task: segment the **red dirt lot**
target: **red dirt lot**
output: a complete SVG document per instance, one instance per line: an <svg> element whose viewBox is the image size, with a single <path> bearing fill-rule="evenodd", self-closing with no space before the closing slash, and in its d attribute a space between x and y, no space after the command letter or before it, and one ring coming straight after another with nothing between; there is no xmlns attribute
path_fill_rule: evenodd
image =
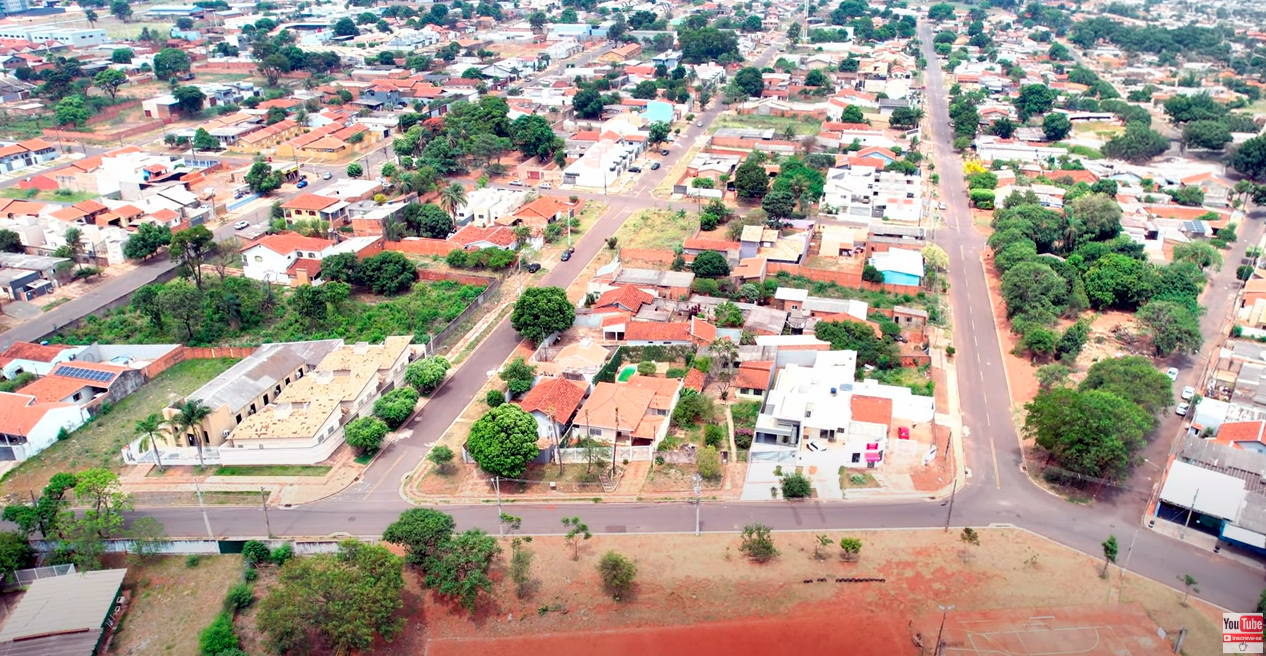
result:
<svg viewBox="0 0 1266 656"><path fill-rule="evenodd" d="M1170 645L1158 635L1156 624L1138 604L1096 607L989 611L966 613L949 613L945 628L945 656L1039 656L1049 655L1108 656L1147 656L1172 652Z"/></svg>
<svg viewBox="0 0 1266 656"><path fill-rule="evenodd" d="M502 656L508 653L559 656L587 656L600 653L606 656L739 656L777 654L821 654L841 650L852 656L912 656L918 653L902 623L889 616L854 614L841 609L835 612L781 619L761 619L705 624L688 627L657 627L578 633L565 633L496 639L457 639L431 641L424 652L429 656Z"/></svg>

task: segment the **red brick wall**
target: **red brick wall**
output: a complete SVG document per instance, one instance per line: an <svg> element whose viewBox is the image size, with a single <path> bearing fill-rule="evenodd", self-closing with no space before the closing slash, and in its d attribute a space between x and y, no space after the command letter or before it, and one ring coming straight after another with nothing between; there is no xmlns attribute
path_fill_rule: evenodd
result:
<svg viewBox="0 0 1266 656"><path fill-rule="evenodd" d="M399 241L385 242L384 249L424 255L434 255L445 256L458 246L445 240L422 238Z"/></svg>
<svg viewBox="0 0 1266 656"><path fill-rule="evenodd" d="M472 275L449 272L443 272L427 270L419 270L419 279L427 281L437 281L450 280L469 285L489 286L493 279L487 277Z"/></svg>
<svg viewBox="0 0 1266 656"><path fill-rule="evenodd" d="M748 151L754 150L758 144L773 145L780 145L793 148L799 148L800 144L796 141L789 141L777 139L768 140L754 139L745 139L737 137L727 137L713 136L711 142L711 146L715 148L731 148L742 149Z"/></svg>
<svg viewBox="0 0 1266 656"><path fill-rule="evenodd" d="M186 360L195 359L244 358L255 352L256 347L191 347L183 346L174 350L158 360L153 361L141 371L147 380L151 379L174 365Z"/></svg>

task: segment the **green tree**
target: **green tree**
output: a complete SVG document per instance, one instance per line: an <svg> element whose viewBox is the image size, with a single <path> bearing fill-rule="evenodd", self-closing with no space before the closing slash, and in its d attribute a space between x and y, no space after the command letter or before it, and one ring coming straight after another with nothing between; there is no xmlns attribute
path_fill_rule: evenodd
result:
<svg viewBox="0 0 1266 656"><path fill-rule="evenodd" d="M406 212L406 221L420 236L438 239L446 239L455 229L454 219L440 207L430 203L419 206L415 214L411 219Z"/></svg>
<svg viewBox="0 0 1266 656"><path fill-rule="evenodd" d="M383 440L389 431L387 424L377 417L369 416L354 419L345 426L345 440L347 444L355 448L361 453L372 453L380 448Z"/></svg>
<svg viewBox="0 0 1266 656"><path fill-rule="evenodd" d="M200 399L185 398L176 408L177 412L166 422L168 427L172 434L173 441L180 445L192 436L194 444L197 446L200 466L203 466L202 448L205 440L201 430L202 423L211 413L211 409ZM177 286L188 288L187 284ZM160 293L160 303L162 299L162 293ZM168 288L173 284L169 283Z"/></svg>
<svg viewBox="0 0 1266 656"><path fill-rule="evenodd" d="M445 473L448 469L455 457L454 452L449 447L442 445L436 445L428 454L427 459L436 465L441 473Z"/></svg>
<svg viewBox="0 0 1266 656"><path fill-rule="evenodd" d="M124 254L126 258L142 260L154 254L163 247L170 244L172 235L170 228L165 225L160 226L155 224L144 223L139 226L137 231L130 236L124 246Z"/></svg>
<svg viewBox="0 0 1266 656"><path fill-rule="evenodd" d="M728 276L731 271L724 255L717 251L703 251L697 255L691 267L696 276L704 278L719 278Z"/></svg>
<svg viewBox="0 0 1266 656"><path fill-rule="evenodd" d="M960 541L963 545L962 558L965 563L968 557L968 550L970 546L980 546L980 541L979 534L973 528L965 527L960 534Z"/></svg>
<svg viewBox="0 0 1266 656"><path fill-rule="evenodd" d="M379 636L389 643L403 630L404 618L396 615L402 607L403 561L383 546L363 544L352 538L341 542L338 554L317 554L291 560L280 568L276 585L261 603L257 619L269 648L277 653L307 653L312 645L320 644L333 653L367 650Z"/></svg>
<svg viewBox="0 0 1266 656"><path fill-rule="evenodd" d="M523 474L528 464L539 455L537 425L535 419L515 404L504 404L488 411L471 426L465 450L485 472L501 477L516 478Z"/></svg>
<svg viewBox="0 0 1266 656"><path fill-rule="evenodd" d="M1173 403L1172 383L1164 373L1156 369L1148 358L1137 356L1128 356L1119 358L1106 358L1095 363L1090 367L1078 389L1082 392L1096 390L1106 392L1135 403L1150 414L1156 414Z"/></svg>
<svg viewBox="0 0 1266 656"><path fill-rule="evenodd" d="M1137 164L1146 162L1169 149L1169 140L1163 135L1139 123L1129 123L1126 128L1125 132L1109 140L1101 149L1104 155L1111 158L1124 160ZM1234 155L1231 163L1234 167Z"/></svg>
<svg viewBox="0 0 1266 656"><path fill-rule="evenodd" d="M435 390L443 381L450 366L449 362L442 356L432 356L417 360L409 365L406 369L404 378L405 382L415 388L421 395L426 396Z"/></svg>
<svg viewBox="0 0 1266 656"><path fill-rule="evenodd" d="M564 517L561 521L564 527L567 531L564 535L564 539L569 545L573 547L573 560L579 560L578 551L580 542L590 540L592 535L587 524L583 523L577 515L572 517Z"/></svg>
<svg viewBox="0 0 1266 656"><path fill-rule="evenodd" d="M250 190L255 194L266 195L279 188L282 183L282 175L276 171L266 162L254 162L244 178Z"/></svg>
<svg viewBox="0 0 1266 656"><path fill-rule="evenodd" d="M1261 181L1266 178L1266 136L1258 136L1249 139L1236 148L1229 159L1229 164L1240 173L1254 180Z"/></svg>
<svg viewBox="0 0 1266 656"><path fill-rule="evenodd" d="M114 63L126 64L131 63L134 56L133 50L129 48L117 48L112 51L111 56L111 61Z"/></svg>
<svg viewBox="0 0 1266 656"><path fill-rule="evenodd" d="M163 286L157 297L157 304L163 314L184 328L184 342L189 343L194 341L196 329L200 326L205 314L203 303L204 298L202 292L198 288L183 281L174 281Z"/></svg>
<svg viewBox="0 0 1266 656"><path fill-rule="evenodd" d="M608 551L598 560L597 569L605 591L612 596L613 600L619 601L632 590L633 585L638 569L636 563L624 556L614 551Z"/></svg>
<svg viewBox="0 0 1266 656"><path fill-rule="evenodd" d="M812 489L811 481L804 475L798 472L794 472L783 476L781 483L781 488L784 499L792 499L807 498L811 495Z"/></svg>
<svg viewBox="0 0 1266 656"><path fill-rule="evenodd" d="M1198 353L1203 343L1198 316L1187 306L1177 302L1161 300L1154 300L1141 307L1138 311L1136 318L1150 334L1155 352L1157 356L1167 356L1175 352L1194 354Z"/></svg>
<svg viewBox="0 0 1266 656"><path fill-rule="evenodd" d="M0 531L0 578L7 578L11 573L31 566L35 561L35 553L23 534L15 531Z"/></svg>
<svg viewBox="0 0 1266 656"><path fill-rule="evenodd" d="M845 320L843 321L820 321L815 328L815 335L818 339L831 343L831 350L854 350L857 354L857 362L858 366L871 365L885 370L897 364L895 346L876 335L871 325L857 321Z"/></svg>
<svg viewBox="0 0 1266 656"><path fill-rule="evenodd" d="M199 647L202 654L207 655L218 655L226 653L232 654L239 646L239 638L234 632L232 616L227 612L219 612L210 624L202 629L199 634Z"/></svg>
<svg viewBox="0 0 1266 656"><path fill-rule="evenodd" d="M164 430L164 421L161 415L157 413L152 413L144 418L137 421L134 425L133 433L143 438L139 446L143 450L148 447L154 455L156 465L160 473L164 471L158 447L158 441Z"/></svg>
<svg viewBox="0 0 1266 656"><path fill-rule="evenodd" d="M1077 474L1095 477L1117 478L1127 474L1132 455L1144 444L1144 437L1154 424L1154 418L1136 404L1110 393L1098 390L1082 391L1065 388L1056 388L1040 392L1026 407L1024 431L1063 468Z"/></svg>
<svg viewBox="0 0 1266 656"><path fill-rule="evenodd" d="M355 37L360 35L360 31L353 20L349 17L345 16L334 23L332 27L335 36L342 37Z"/></svg>
<svg viewBox="0 0 1266 656"><path fill-rule="evenodd" d="M347 176L354 179L359 178L364 174L363 166L358 163L353 162L347 166L346 171Z"/></svg>
<svg viewBox="0 0 1266 656"><path fill-rule="evenodd" d="M127 23L134 13L129 3L125 0L115 0L110 3L109 8L110 13L121 21Z"/></svg>
<svg viewBox="0 0 1266 656"><path fill-rule="evenodd" d="M1230 130L1224 122L1217 120L1197 120L1186 124L1183 128L1182 139L1187 148L1197 148L1213 150L1221 150L1233 140Z"/></svg>
<svg viewBox="0 0 1266 656"><path fill-rule="evenodd" d="M174 48L164 48L154 55L152 64L155 77L160 80L167 80L173 77L189 72L191 65L189 55L182 50Z"/></svg>
<svg viewBox="0 0 1266 656"><path fill-rule="evenodd" d="M1212 267L1220 270L1223 260L1217 249L1207 242L1197 241L1178 244L1174 246L1172 258L1174 262L1189 262L1204 270Z"/></svg>
<svg viewBox="0 0 1266 656"><path fill-rule="evenodd" d="M451 516L440 511L427 508L411 508L403 512L396 521L389 525L382 536L384 541L405 548L405 560L410 564L421 567L425 573L442 556L444 550L451 540L455 527L455 522Z"/></svg>
<svg viewBox="0 0 1266 656"><path fill-rule="evenodd" d="M439 207L456 219L457 214L466 204L466 192L464 186L459 182L453 182L440 191L438 202Z"/></svg>
<svg viewBox="0 0 1266 656"><path fill-rule="evenodd" d="M863 544L861 540L856 538L846 537L840 539L839 544L841 551L841 557L845 560L851 562L856 562L859 558Z"/></svg>
<svg viewBox="0 0 1266 656"><path fill-rule="evenodd" d="M212 136L204 127L199 127L196 131L192 143L193 150L210 151L220 150L221 146L219 140Z"/></svg>
<svg viewBox="0 0 1266 656"><path fill-rule="evenodd" d="M6 229L0 229L0 252L11 253L22 253L24 249L20 236L17 232Z"/></svg>
<svg viewBox="0 0 1266 656"><path fill-rule="evenodd" d="M759 68L749 66L740 69L735 75L733 82L738 87L748 96L760 97L764 89L764 83L763 74Z"/></svg>
<svg viewBox="0 0 1266 656"><path fill-rule="evenodd" d="M647 140L652 146L666 142L668 140L671 130L670 126L667 122L658 121L650 124Z"/></svg>
<svg viewBox="0 0 1266 656"><path fill-rule="evenodd" d="M758 154L754 154L748 156L735 171L734 183L737 194L740 198L750 200L762 198L768 192L769 182L769 176L763 165L763 158Z"/></svg>
<svg viewBox="0 0 1266 656"><path fill-rule="evenodd" d="M214 238L214 234L204 225L200 225L173 233L170 242L170 254L172 260L179 262L180 267L186 271L185 275L192 277L198 289L201 290L203 281L201 267L217 248Z"/></svg>
<svg viewBox="0 0 1266 656"><path fill-rule="evenodd" d="M1062 112L1057 112L1044 115L1042 123L1043 131L1047 140L1052 142L1056 141L1060 141L1067 137L1071 131L1071 123L1066 114Z"/></svg>
<svg viewBox="0 0 1266 656"><path fill-rule="evenodd" d="M367 287L376 294L390 296L404 293L410 290L418 277L417 266L399 251L382 251L361 261L356 269L357 284Z"/></svg>
<svg viewBox="0 0 1266 656"><path fill-rule="evenodd" d="M127 75L116 69L108 68L101 71L94 76L93 81L94 85L101 89L110 96L111 101L115 101L119 87L128 81Z"/></svg>
<svg viewBox="0 0 1266 656"><path fill-rule="evenodd" d="M71 95L60 100L55 107L55 115L58 125L69 125L75 127L82 127L91 116L81 96Z"/></svg>
<svg viewBox="0 0 1266 656"><path fill-rule="evenodd" d="M358 273L359 261L355 253L337 253L321 259L320 278L327 282L341 282L351 284L358 284L359 278Z"/></svg>
<svg viewBox="0 0 1266 656"><path fill-rule="evenodd" d="M418 391L411 387L400 387L389 392L374 402L373 411L374 416L380 419L392 430L399 428L412 414L419 397Z"/></svg>
<svg viewBox="0 0 1266 656"><path fill-rule="evenodd" d="M517 397L527 393L531 389L536 376L536 367L527 363L522 356L517 356L503 367L499 374L502 381L506 382L512 396Z"/></svg>
<svg viewBox="0 0 1266 656"><path fill-rule="evenodd" d="M1046 114L1052 109L1057 92L1045 85L1039 84L1029 84L1021 87L1018 95L1014 102L1020 122L1026 122L1030 116Z"/></svg>
<svg viewBox="0 0 1266 656"><path fill-rule="evenodd" d="M604 103L599 92L592 88L587 87L582 89L572 98L572 104L578 118L589 120L600 118L604 107Z"/></svg>
<svg viewBox="0 0 1266 656"><path fill-rule="evenodd" d="M492 593L492 582L488 575L492 563L502 551L495 538L478 529L470 529L449 540L427 571L426 584L442 595L455 599L471 613L475 612L480 593Z"/></svg>
<svg viewBox="0 0 1266 656"><path fill-rule="evenodd" d="M1105 561L1104 567L1101 573L1101 578L1107 578L1108 570L1109 566L1117 561L1119 550L1118 543L1115 535L1111 535L1102 543L1102 547Z"/></svg>
<svg viewBox="0 0 1266 656"><path fill-rule="evenodd" d="M768 215L772 222L778 222L791 217L795 210L797 199L789 190L775 189L765 195L760 206Z"/></svg>
<svg viewBox="0 0 1266 656"><path fill-rule="evenodd" d="M1146 302L1154 292L1156 281L1156 272L1148 263L1117 253L1110 253L1100 258L1086 273L1083 277L1086 293L1093 306L1097 308L1114 308L1130 310Z"/></svg>
<svg viewBox="0 0 1266 656"><path fill-rule="evenodd" d="M571 327L575 319L575 306L567 299L566 291L558 287L532 287L525 290L516 301L511 316L511 325L521 336L535 344L539 343L551 334L564 331Z"/></svg>
<svg viewBox="0 0 1266 656"><path fill-rule="evenodd" d="M1185 608L1187 606L1190 593L1193 592L1199 593L1198 581L1195 578L1188 574L1177 576L1177 580L1184 586L1184 596L1181 603Z"/></svg>
<svg viewBox="0 0 1266 656"><path fill-rule="evenodd" d="M771 529L766 525L759 523L745 525L741 535L740 552L753 561L760 563L765 563L777 557L779 553L773 541Z"/></svg>

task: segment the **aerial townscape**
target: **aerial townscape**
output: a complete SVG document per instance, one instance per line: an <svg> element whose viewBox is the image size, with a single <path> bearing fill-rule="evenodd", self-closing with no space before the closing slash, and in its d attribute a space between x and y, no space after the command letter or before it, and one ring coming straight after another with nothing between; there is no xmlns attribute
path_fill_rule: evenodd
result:
<svg viewBox="0 0 1266 656"><path fill-rule="evenodd" d="M853 656L1127 656L1261 652L1266 557L1266 8L1249 2L1153 0L750 0L386 0L0 1L0 656L160 656L835 653Z"/></svg>

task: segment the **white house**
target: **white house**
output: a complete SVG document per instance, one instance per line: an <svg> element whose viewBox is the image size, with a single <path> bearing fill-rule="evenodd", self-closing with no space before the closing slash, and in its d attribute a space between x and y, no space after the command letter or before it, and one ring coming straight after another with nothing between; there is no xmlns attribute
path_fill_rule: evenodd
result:
<svg viewBox="0 0 1266 656"><path fill-rule="evenodd" d="M864 166L853 166L846 168L833 168L828 171L821 204L831 209L833 213L843 216L910 222L918 222L922 212L922 205L918 198L921 178L896 172L881 171L874 167Z"/></svg>
<svg viewBox="0 0 1266 656"><path fill-rule="evenodd" d="M318 263L335 244L332 240L303 236L293 233L267 235L241 248L243 273L248 278L274 283L281 283L289 280L291 267L301 260L314 261Z"/></svg>
<svg viewBox="0 0 1266 656"><path fill-rule="evenodd" d="M523 189L505 189L488 187L467 192L465 202L456 212L456 222L458 226L473 225L481 227L490 226L499 218L511 214L527 200L527 191Z"/></svg>
<svg viewBox="0 0 1266 656"><path fill-rule="evenodd" d="M638 150L636 145L609 140L602 140L591 147L577 160L568 165L563 172L563 183L580 187L605 190L608 186L613 185L622 173L627 170L636 158Z"/></svg>
<svg viewBox="0 0 1266 656"><path fill-rule="evenodd" d="M41 402L31 395L12 393L0 393L0 417L5 418L0 424L0 461L23 461L47 448L56 442L62 430L72 431L87 422L90 417L88 409L72 403L50 402Z"/></svg>
<svg viewBox="0 0 1266 656"><path fill-rule="evenodd" d="M12 379L24 372L42 376L48 375L58 363L75 361L78 354L89 347L83 346L47 345L24 342L16 342L0 354L0 371L6 379Z"/></svg>

